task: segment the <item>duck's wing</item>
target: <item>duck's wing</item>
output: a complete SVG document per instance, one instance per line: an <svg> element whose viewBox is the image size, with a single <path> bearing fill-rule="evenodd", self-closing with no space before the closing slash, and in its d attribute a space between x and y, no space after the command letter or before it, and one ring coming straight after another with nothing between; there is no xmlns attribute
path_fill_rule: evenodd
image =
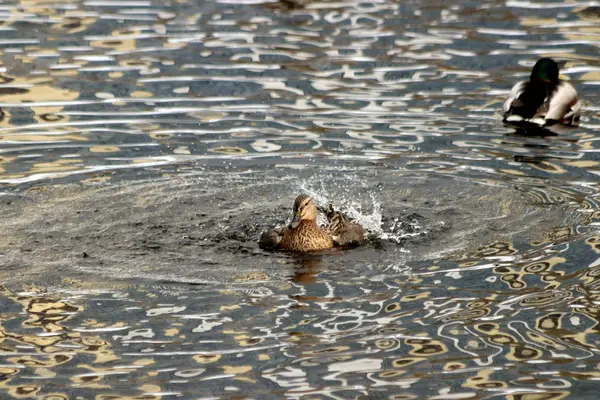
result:
<svg viewBox="0 0 600 400"><path fill-rule="evenodd" d="M567 119L571 118L575 116L579 116L581 110L582 104L582 102L578 99L577 98L577 102L572 106L570 111L568 112L567 113L564 118Z"/></svg>
<svg viewBox="0 0 600 400"><path fill-rule="evenodd" d="M339 231L345 227L347 223L346 216L342 212L338 211L333 211L327 214L328 221L328 225L326 228L327 231L334 235L337 235Z"/></svg>
<svg viewBox="0 0 600 400"><path fill-rule="evenodd" d="M563 119L562 123L564 124L576 126L579 124L581 107L582 107L582 103L579 99L576 104L572 106L570 111L563 117Z"/></svg>
<svg viewBox="0 0 600 400"><path fill-rule="evenodd" d="M338 246L356 246L361 244L364 240L364 228L358 224L354 223L348 223L338 232L337 241L335 237L334 240Z"/></svg>
<svg viewBox="0 0 600 400"><path fill-rule="evenodd" d="M528 81L520 81L514 85L509 94L503 105L504 116L505 120L507 116L510 115L511 108L518 108L522 106L519 99L525 90L527 86Z"/></svg>
<svg viewBox="0 0 600 400"><path fill-rule="evenodd" d="M260 238L258 242L260 249L275 249L277 248L285 233L288 228L284 227L282 228L274 228L262 233Z"/></svg>
<svg viewBox="0 0 600 400"><path fill-rule="evenodd" d="M560 81L548 102L548 109L545 115L545 119L555 121L561 122L565 119L569 119L574 117L574 115L578 113L581 107L575 88L568 82Z"/></svg>
<svg viewBox="0 0 600 400"><path fill-rule="evenodd" d="M335 211L330 204L327 215L329 223L327 230L337 246L348 246L360 244L364 239L364 228L358 224L349 221L346 215L340 211Z"/></svg>

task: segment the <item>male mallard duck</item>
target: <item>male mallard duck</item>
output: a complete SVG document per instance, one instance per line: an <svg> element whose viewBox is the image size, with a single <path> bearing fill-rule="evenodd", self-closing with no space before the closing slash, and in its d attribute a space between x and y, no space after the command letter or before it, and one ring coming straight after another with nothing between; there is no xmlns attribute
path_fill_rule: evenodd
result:
<svg viewBox="0 0 600 400"><path fill-rule="evenodd" d="M569 83L559 79L559 67L551 58L542 58L533 66L529 81L522 81L515 84L503 106L504 114L503 121L508 122L516 122L525 120L542 125L551 125L556 123L571 124L576 123L579 119L579 111L581 107L575 88Z"/></svg>
<svg viewBox="0 0 600 400"><path fill-rule="evenodd" d="M259 242L259 246L264 249L276 249L302 252L328 249L334 247L334 241L330 235L319 227L316 222L317 214L317 208L309 195L300 195L295 200L293 208L293 219L289 225L285 227L272 229L262 234Z"/></svg>
<svg viewBox="0 0 600 400"><path fill-rule="evenodd" d="M329 205L327 212L327 216L329 223L328 230L337 246L347 246L358 245L364 241L364 231L363 227L355 223L349 222L346 216L341 211L335 211L332 205Z"/></svg>

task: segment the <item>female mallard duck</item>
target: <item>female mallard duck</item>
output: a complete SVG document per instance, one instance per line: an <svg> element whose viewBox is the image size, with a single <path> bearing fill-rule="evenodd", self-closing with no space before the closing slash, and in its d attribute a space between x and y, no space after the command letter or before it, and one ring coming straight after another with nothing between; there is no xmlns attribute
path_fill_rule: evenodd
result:
<svg viewBox="0 0 600 400"><path fill-rule="evenodd" d="M327 212L327 216L329 223L328 230L337 246L355 246L361 244L364 240L364 228L358 224L354 223L348 221L346 216L341 211L335 211L332 205L329 205Z"/></svg>
<svg viewBox="0 0 600 400"><path fill-rule="evenodd" d="M264 249L276 249L301 252L320 250L328 249L334 247L334 241L330 234L323 230L318 226L316 221L317 215L317 208L309 195L300 195L295 200L293 208L293 219L289 225L285 227L272 229L262 234L259 242L259 246Z"/></svg>
<svg viewBox="0 0 600 400"><path fill-rule="evenodd" d="M533 68L529 80L518 82L512 89L503 107L504 114L503 121L508 122L528 121L541 125L551 125L556 123L569 124L577 123L581 106L575 88L570 84L559 79L559 67L551 58L541 58Z"/></svg>
<svg viewBox="0 0 600 400"><path fill-rule="evenodd" d="M324 231L316 223L318 209L310 197L306 195L299 195L294 202L294 212L292 221L287 227L275 228L263 233L259 241L259 246L264 249L276 249L301 252L328 249L336 246L355 246L361 244L364 240L364 229L360 225L348 221L347 217L341 211L334 211L332 204L325 210L328 220L328 225Z"/></svg>

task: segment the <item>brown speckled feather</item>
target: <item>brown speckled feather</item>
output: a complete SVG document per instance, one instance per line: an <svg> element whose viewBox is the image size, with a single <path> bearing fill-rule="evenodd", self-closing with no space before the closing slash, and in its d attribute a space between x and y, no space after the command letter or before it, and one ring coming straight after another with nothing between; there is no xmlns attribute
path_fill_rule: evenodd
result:
<svg viewBox="0 0 600 400"><path fill-rule="evenodd" d="M278 247L283 237L288 230L287 226L286 227L278 228L271 229L263 233L262 234L258 243L260 248L265 249L274 249Z"/></svg>
<svg viewBox="0 0 600 400"><path fill-rule="evenodd" d="M363 227L355 223L349 222L344 214L339 211L334 211L333 207L330 205L327 215L329 222L328 231L331 235L336 245L342 246L357 245L364 241L364 231Z"/></svg>
<svg viewBox="0 0 600 400"><path fill-rule="evenodd" d="M320 229L314 221L302 220L296 228L290 228L285 231L278 247L282 250L295 251L310 251L328 249L333 247L334 245L333 239L327 233Z"/></svg>

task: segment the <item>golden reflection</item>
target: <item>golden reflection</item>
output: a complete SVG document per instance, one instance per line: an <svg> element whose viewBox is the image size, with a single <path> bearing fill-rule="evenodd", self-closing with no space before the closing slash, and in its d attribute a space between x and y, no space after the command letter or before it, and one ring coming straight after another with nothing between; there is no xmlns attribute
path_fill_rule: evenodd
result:
<svg viewBox="0 0 600 400"><path fill-rule="evenodd" d="M14 398L24 399L37 397L38 392L40 391L41 387L37 385L22 385L20 386L7 386L7 390L8 394Z"/></svg>
<svg viewBox="0 0 600 400"><path fill-rule="evenodd" d="M66 400L76 389L93 389L95 400L156 399L189 395L189 387L228 391L220 397L241 398L267 374L283 376L280 388L259 388L268 395L328 396L317 367L343 361L347 368L359 353L379 353L386 370L346 372L340 387L378 388L382 397L401 399L426 397L421 388L438 378L432 388L441 399L444 379L478 397L500 395L515 400L563 399L569 393L542 385L557 377L571 382L600 379L596 354L600 319L598 287L600 236L581 237L595 230L594 218L600 218L596 201L598 111L593 104L593 84L600 80L597 55L580 49L580 41L598 42L598 10L574 9L575 21L505 5L492 16L520 29L494 31L469 18L485 11L437 7L412 10L410 20L420 21L420 12L443 9L442 21L429 21L417 32L393 27L403 26L397 3L326 3L285 0L265 6L276 14L260 15L258 6L224 7L219 1L202 11L187 3L188 14L139 0L128 9L113 2L90 1L57 6L54 0L21 0L5 14L6 42L1 51L8 73L0 74L0 140L6 152L0 158L2 178L54 176L93 167L130 166L152 173L159 153L168 165L182 159L196 161L188 171L204 169L203 159L230 159L269 155L284 167L307 168L314 162L333 174L367 170L383 174L373 180L385 184L384 169L402 170L407 160L416 173L400 183L398 194L413 177L451 176L495 187L526 188L514 198L527 204L525 213L544 215L550 207L578 207L584 218L562 210L559 222L535 228L538 240L526 244L510 235L521 229L520 221L489 223L490 234L465 251L458 242L452 257L423 259L423 273L392 274L380 264L399 255L385 248L367 248L377 255L357 253L362 275L330 267L331 256L282 260L276 272L250 272L240 269L227 277L227 285L197 285L195 291L167 301L161 288L146 294L155 303L191 302L185 316L154 327L168 315L135 317L142 307L136 299L127 304L126 322L106 322L95 307L96 293L67 297L39 292L16 294L1 288L8 309L0 320L0 346L5 358L0 370L0 390L15 398ZM570 46L542 46L542 54L567 60L564 77L580 83L589 103L584 128L550 137L523 137L498 125L494 112L507 79L536 56L530 35L545 32L579 42ZM483 38L489 56L520 53L506 62L516 69L484 71L458 70L477 54L465 49L470 41ZM470 204L450 193L451 207L442 200L424 207L428 215L456 221ZM176 240L191 230L197 235L206 227L189 221L166 234L175 242L169 253L188 264ZM86 282L87 269L106 267L77 259L81 282L65 276L63 282L80 293L93 286ZM199 319L226 313L223 332L194 331ZM110 330L130 329L150 325L156 337L122 340ZM513 215L514 203L494 191L483 202L497 205L499 215ZM119 174L95 171L81 180L86 185L104 185ZM404 195L408 200L403 209L420 209L428 199ZM74 389L67 394L46 383L62 379ZM396 198L374 195L385 213L390 202L399 208ZM138 394L118 395L112 386L117 382ZM437 236L424 236L435 250L444 231ZM419 395L386 393L386 385ZM199 196L210 190L199 173ZM277 16L292 17L294 23L278 26ZM536 364L543 362L549 376L537 375ZM159 176L173 180L179 175L157 169ZM195 369L180 371L172 365L187 362ZM17 37L28 31L31 42L20 44ZM47 187L37 186L22 194L31 196ZM255 288L264 286L266 295L256 296ZM69 240L79 245L94 236ZM528 367L509 375L515 364ZM148 207L146 196L135 200ZM319 181L329 181L329 175L321 173ZM419 248L406 259L420 256ZM190 355L169 355L172 350ZM529 372L534 378L518 379ZM522 250L532 244L531 254Z"/></svg>
<svg viewBox="0 0 600 400"><path fill-rule="evenodd" d="M136 50L136 37L139 37L143 32L139 29L123 29L111 31L111 34L105 37L90 41L89 45L93 47L127 52ZM138 62L134 60L123 60L120 65L128 65L129 62L136 63Z"/></svg>
<svg viewBox="0 0 600 400"><path fill-rule="evenodd" d="M43 400L69 400L69 399L66 394L54 393L51 393L38 397L38 399Z"/></svg>
<svg viewBox="0 0 600 400"><path fill-rule="evenodd" d="M220 146L216 148L209 149L209 151L217 153L228 154L232 154L230 155L237 154L243 154L247 153L247 150L237 147L230 147Z"/></svg>
<svg viewBox="0 0 600 400"><path fill-rule="evenodd" d="M32 174L45 173L58 172L62 172L75 171L81 169L81 160L77 159L63 159L55 162L34 164L29 173Z"/></svg>
<svg viewBox="0 0 600 400"><path fill-rule="evenodd" d="M556 22L558 21L554 18L524 18L520 19L520 24L524 26L540 26L557 23Z"/></svg>
<svg viewBox="0 0 600 400"><path fill-rule="evenodd" d="M514 361L518 361L520 362L533 360L538 359L542 357L542 351L536 348L520 344L518 345L511 346L509 351L506 355L507 360Z"/></svg>
<svg viewBox="0 0 600 400"><path fill-rule="evenodd" d="M447 347L441 342L437 340L425 338L423 339L406 339L405 343L413 348L408 353L413 356L428 357L445 353L448 351Z"/></svg>
<svg viewBox="0 0 600 400"><path fill-rule="evenodd" d="M555 266L566 262L566 259L562 257L551 257L551 258L524 265L519 267L515 264L513 267L499 266L494 268L493 272L499 275L502 282L504 282L512 289L522 289L527 287L526 281L527 277L538 277L541 281L546 283L545 288L549 289L558 287L558 280L564 275L564 271L552 271ZM562 295L557 292L549 292L533 295L523 300L526 303L531 303L548 301L551 302L562 298ZM557 237L556 241L562 240L562 237L570 235L570 230L558 229L552 233Z"/></svg>
<svg viewBox="0 0 600 400"><path fill-rule="evenodd" d="M6 358L9 363L33 369L34 374L41 378L53 378L57 374L52 370L58 366L70 364L73 360L76 354L87 354L96 355L96 359L93 364L119 360L110 349L108 343L98 337L77 332L65 328L64 324L77 315L84 311L83 307L64 300L56 299L35 291L30 295L16 295L4 290L3 297L21 305L25 317L21 322L21 328L8 330L5 325L0 325L0 343L4 345L3 352L15 352L19 346L27 346L29 352L33 351L33 355L17 355ZM0 388L4 389L13 396L19 398L29 398L37 396L40 388L34 385L25 386L21 385L11 385L11 381L16 378L23 370L16 368L1 368L0 373ZM77 367L99 372L111 371L111 368L101 368L90 365L78 365ZM89 385L91 381L99 379L71 377L74 383Z"/></svg>
<svg viewBox="0 0 600 400"><path fill-rule="evenodd" d="M397 358L392 360L392 366L395 368L404 368L411 365L421 362L426 361L427 359L423 357L403 357L401 358Z"/></svg>
<svg viewBox="0 0 600 400"><path fill-rule="evenodd" d="M505 274L501 276L501 281L506 283L511 289L515 290L519 290L524 288L527 286L525 282L521 279L521 275L519 274Z"/></svg>
<svg viewBox="0 0 600 400"><path fill-rule="evenodd" d="M508 387L508 383L491 379L490 376L495 372L492 370L481 370L476 373L475 377L474 375L466 379L465 383L461 385L466 388L488 390L496 390Z"/></svg>
<svg viewBox="0 0 600 400"><path fill-rule="evenodd" d="M507 256L515 254L517 251L510 242L497 242L482 247L478 249L474 256L474 257L479 258L497 256Z"/></svg>
<svg viewBox="0 0 600 400"><path fill-rule="evenodd" d="M305 357L328 354L327 355L339 353L344 352L349 350L349 347L345 346L337 346L335 347L330 347L314 350L302 352L302 357Z"/></svg>
<svg viewBox="0 0 600 400"><path fill-rule="evenodd" d="M89 151L95 153L109 153L116 152L120 151L119 147L115 146L94 146L89 148Z"/></svg>
<svg viewBox="0 0 600 400"><path fill-rule="evenodd" d="M192 358L197 362L201 364L205 364L214 363L220 360L221 359L221 355L216 354L218 355L194 355Z"/></svg>
<svg viewBox="0 0 600 400"><path fill-rule="evenodd" d="M13 86L21 87L23 89L11 91L13 92L0 89L0 101L7 103L22 104L28 102L67 102L76 99L80 94L69 89L58 88L52 85L53 79L45 77L21 77L11 76L4 74L0 78L4 83L8 83ZM64 106L36 106L30 108L34 113L34 118L40 123L54 122L58 120L62 122L68 121L67 117L58 115L63 110ZM0 123L0 127L5 126L10 126L10 113ZM59 131L63 130L66 131L66 127L55 127Z"/></svg>
<svg viewBox="0 0 600 400"><path fill-rule="evenodd" d="M220 367L226 375L227 374L238 375L244 374L252 370L252 366L248 365L243 365L241 366L220 366Z"/></svg>
<svg viewBox="0 0 600 400"><path fill-rule="evenodd" d="M52 25L51 29L58 31L63 31L68 34L74 34L87 31L88 27L97 21L97 17L88 16L84 16L78 15L73 11L65 11L65 18L63 22L56 23Z"/></svg>
<svg viewBox="0 0 600 400"><path fill-rule="evenodd" d="M400 343L398 340L392 339L380 339L382 340L377 340L375 343L376 347L382 350L388 350L398 348Z"/></svg>
<svg viewBox="0 0 600 400"><path fill-rule="evenodd" d="M546 348L550 348L561 351L565 351L567 349L565 345L560 344L559 342L555 340L550 337L544 336L539 333L532 331L527 331L527 337L537 344Z"/></svg>
<svg viewBox="0 0 600 400"><path fill-rule="evenodd" d="M57 134L45 135L41 134L33 135L22 135L5 133L5 134L0 133L0 143L4 142L13 143L17 142L24 143L49 143L56 142L77 141L85 141L89 139L78 135L62 134ZM72 160L61 160L56 163L73 162ZM41 163L47 165L52 163Z"/></svg>
<svg viewBox="0 0 600 400"><path fill-rule="evenodd" d="M586 243L597 253L600 253L600 236L593 236L586 239Z"/></svg>
<svg viewBox="0 0 600 400"><path fill-rule="evenodd" d="M542 331L556 332L557 330L561 329L562 319L566 314L563 313L551 313L541 317L536 320L536 326Z"/></svg>
<svg viewBox="0 0 600 400"><path fill-rule="evenodd" d="M147 384L140 387L140 388L144 393L140 395L120 395L109 392L105 394L99 394L94 397L95 400L160 400L165 398L160 394L161 388L156 385ZM159 394L152 394L157 393Z"/></svg>
<svg viewBox="0 0 600 400"><path fill-rule="evenodd" d="M443 370L446 371L455 371L460 370L466 368L466 366L464 363L456 362L452 361L454 362L450 362L444 365Z"/></svg>
<svg viewBox="0 0 600 400"><path fill-rule="evenodd" d="M562 174L567 172L566 170L556 163L552 163L547 161L540 161L538 160L537 162L533 162L529 164L532 167L540 170L546 172L554 174Z"/></svg>
<svg viewBox="0 0 600 400"><path fill-rule="evenodd" d="M429 298L431 293L432 292L423 292L418 294L412 295L408 295L404 296L399 300L402 302L411 302Z"/></svg>
<svg viewBox="0 0 600 400"><path fill-rule="evenodd" d="M560 400L564 398L569 395L569 392L559 392L551 391L544 393L534 393L514 394L508 395L507 398L509 400Z"/></svg>
<svg viewBox="0 0 600 400"><path fill-rule="evenodd" d="M557 243L563 242L569 240L573 234L573 231L571 227L556 227L551 232L547 232L545 236L546 236L546 240L540 243L550 242ZM564 258L562 262L565 262Z"/></svg>

